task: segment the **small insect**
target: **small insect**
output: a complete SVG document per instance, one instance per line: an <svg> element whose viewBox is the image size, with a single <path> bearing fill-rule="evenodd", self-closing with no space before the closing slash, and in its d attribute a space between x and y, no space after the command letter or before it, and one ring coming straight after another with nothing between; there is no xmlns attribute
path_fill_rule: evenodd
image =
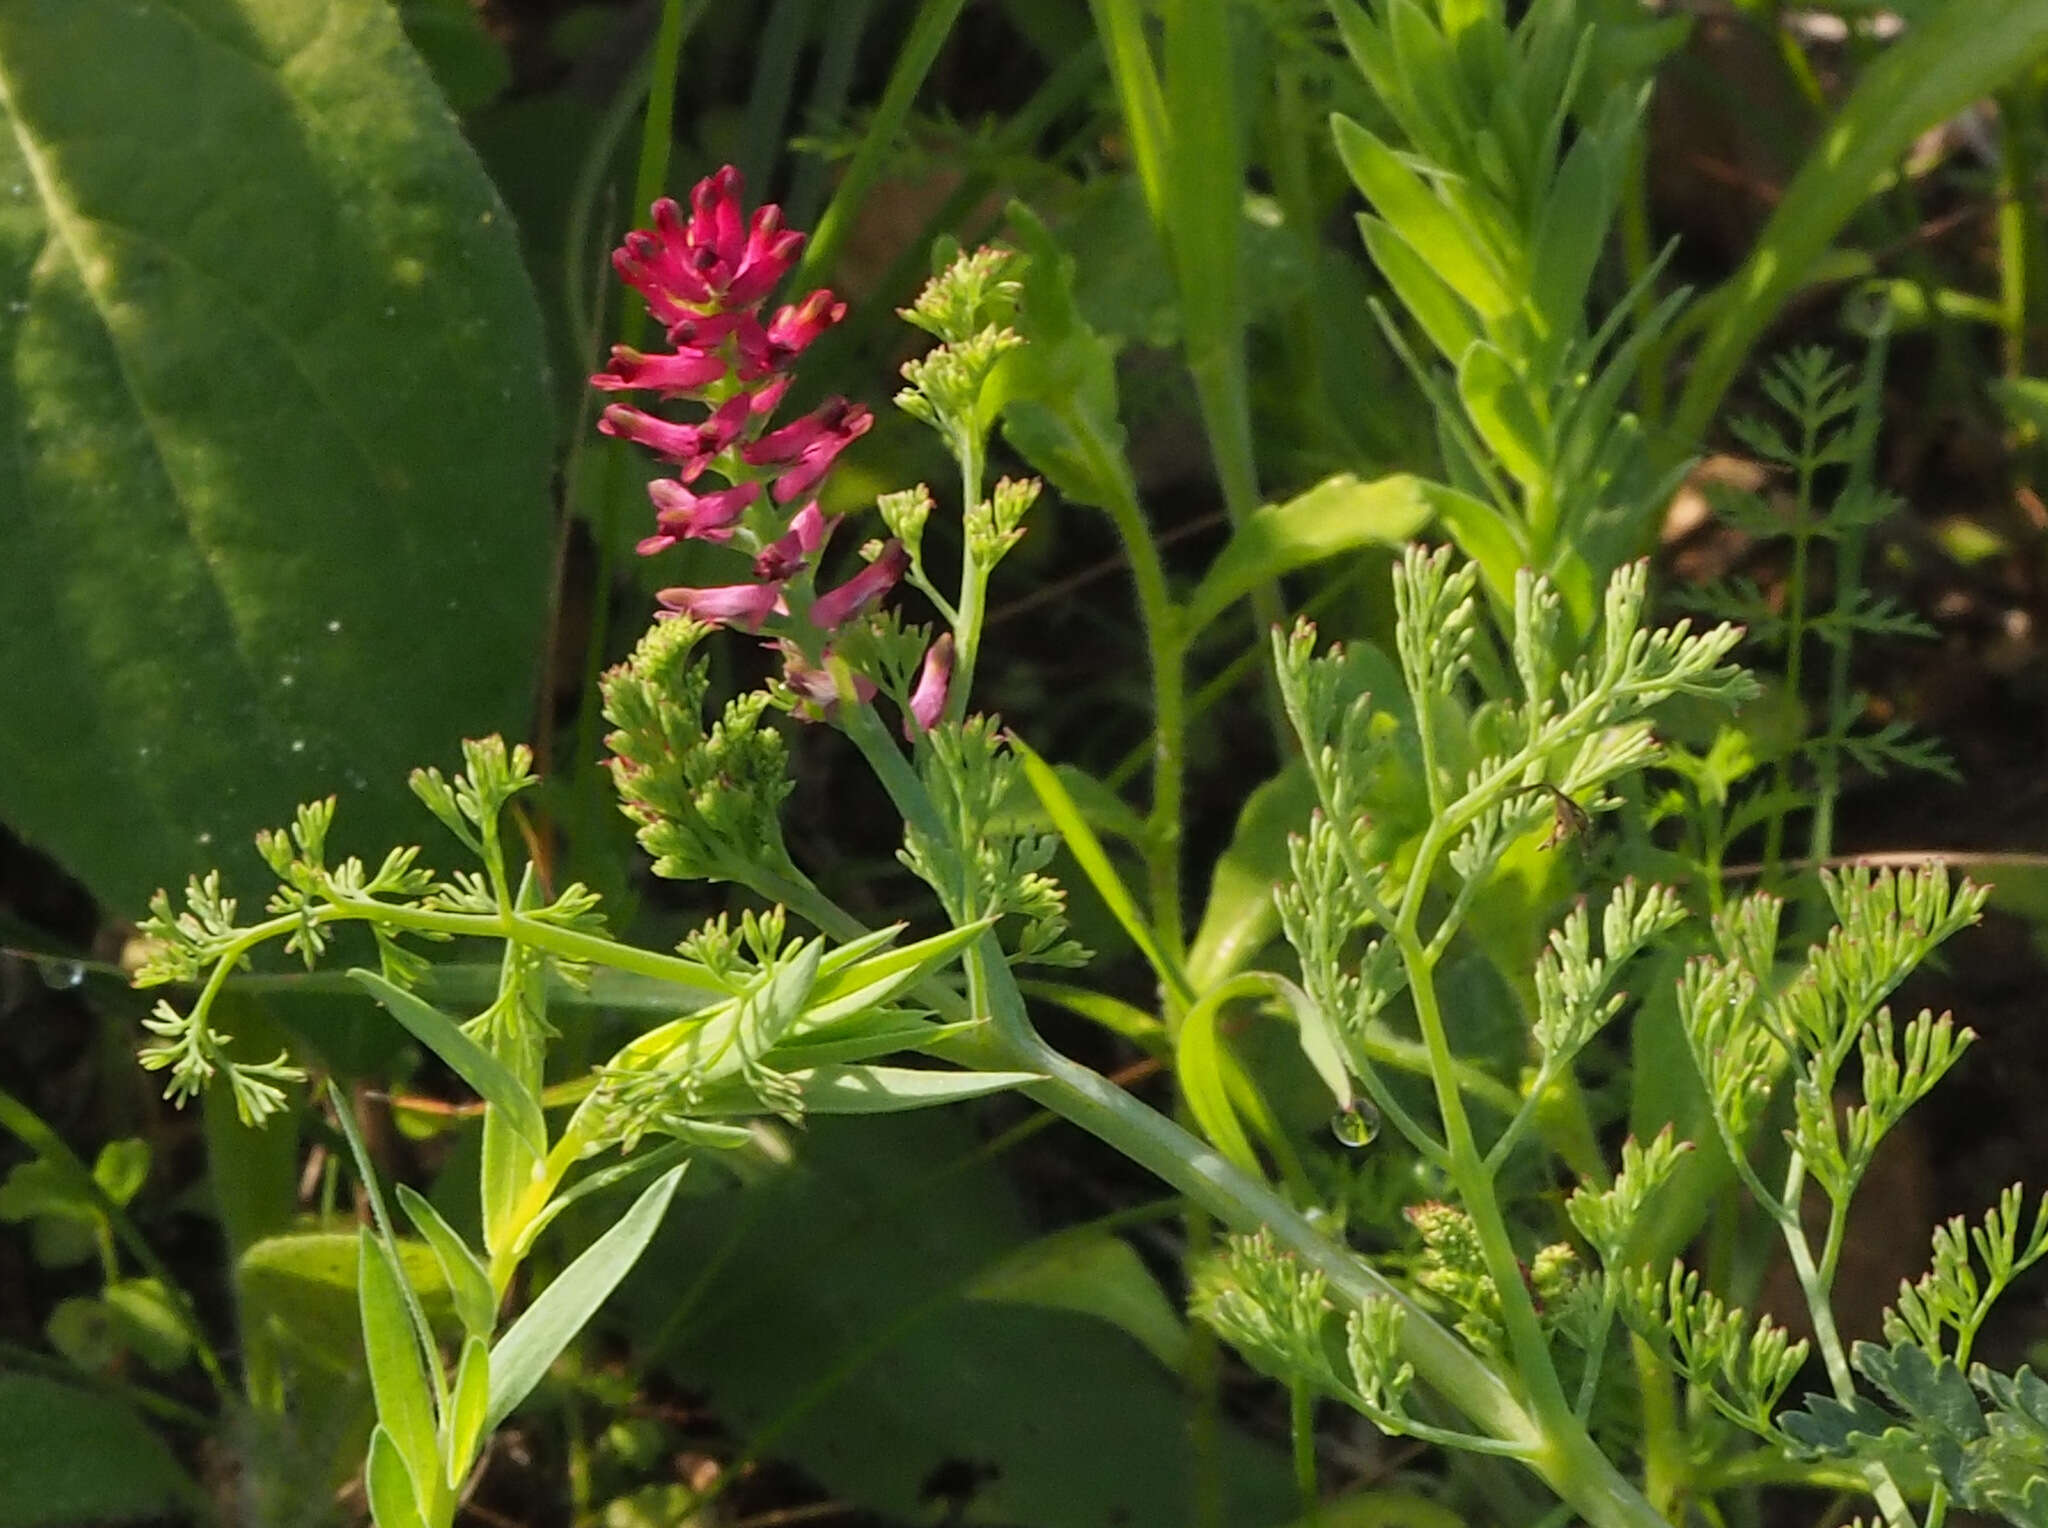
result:
<svg viewBox="0 0 2048 1528"><path fill-rule="evenodd" d="M1552 798L1554 813L1553 829L1540 846L1545 849L1553 848L1570 839L1581 837L1591 831L1591 817L1587 810L1560 789L1545 782L1538 782L1509 793L1508 799L1537 792L1548 792Z"/></svg>

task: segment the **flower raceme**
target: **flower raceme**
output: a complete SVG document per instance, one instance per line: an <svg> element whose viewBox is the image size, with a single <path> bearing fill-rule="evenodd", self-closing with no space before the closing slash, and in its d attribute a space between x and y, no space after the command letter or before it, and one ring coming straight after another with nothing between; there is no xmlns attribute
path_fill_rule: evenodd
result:
<svg viewBox="0 0 2048 1528"><path fill-rule="evenodd" d="M867 567L826 593L811 588L817 564L841 518L822 511L817 496L839 455L872 425L868 409L837 397L797 420L769 428L803 351L845 314L846 304L823 288L761 317L769 296L795 263L805 236L783 226L780 208L767 204L743 218L740 173L730 165L696 184L687 216L673 199L653 204L653 228L632 231L612 256L615 268L665 330L668 351L652 354L621 344L590 383L603 392L653 394L653 408L611 402L599 419L599 431L646 446L675 470L649 484L656 530L637 545L643 555L657 554L689 539L727 546L752 557L752 581L659 590L662 613L759 633L772 623L803 617L776 638L788 683L808 715L825 715L838 694L828 674L831 649L801 639L804 629L830 636L879 601L904 576L910 557L893 539ZM942 712L952 659L950 638L941 637L921 666L910 715L924 728ZM702 406L702 417L680 421L653 411L681 400ZM874 684L855 675L854 694L864 702L874 694ZM724 486L701 486L707 471L724 480Z"/></svg>

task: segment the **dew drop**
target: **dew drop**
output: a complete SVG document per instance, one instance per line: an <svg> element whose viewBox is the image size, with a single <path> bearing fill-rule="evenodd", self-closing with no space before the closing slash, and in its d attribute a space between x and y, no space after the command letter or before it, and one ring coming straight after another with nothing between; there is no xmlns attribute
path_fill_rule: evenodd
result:
<svg viewBox="0 0 2048 1528"><path fill-rule="evenodd" d="M281 675L279 682L282 687L289 688L295 685L296 681L296 676L289 673Z"/></svg>
<svg viewBox="0 0 2048 1528"><path fill-rule="evenodd" d="M1338 1141L1348 1148L1357 1149L1370 1145L1379 1134L1381 1122L1378 1110L1369 1102L1358 1100L1348 1107L1335 1113L1330 1120L1331 1131Z"/></svg>
<svg viewBox="0 0 2048 1528"><path fill-rule="evenodd" d="M297 739L293 739L290 744L290 751L295 754L299 754L304 752L306 748L306 744L304 739L301 738Z"/></svg>
<svg viewBox="0 0 2048 1528"><path fill-rule="evenodd" d="M79 988L85 980L85 971L81 964L75 961L42 958L35 961L37 971L46 986L55 990L67 990Z"/></svg>
<svg viewBox="0 0 2048 1528"><path fill-rule="evenodd" d="M214 840L211 831L201 831L196 837L196 844L202 848L210 846Z"/></svg>
<svg viewBox="0 0 2048 1528"><path fill-rule="evenodd" d="M331 634L339 634L343 629L343 624L341 620L337 618L328 620L325 629Z"/></svg>

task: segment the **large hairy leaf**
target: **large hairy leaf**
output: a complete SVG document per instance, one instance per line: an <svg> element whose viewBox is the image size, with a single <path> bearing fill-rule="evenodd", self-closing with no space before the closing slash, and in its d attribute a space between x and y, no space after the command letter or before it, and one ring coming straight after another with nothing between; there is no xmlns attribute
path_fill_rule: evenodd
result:
<svg viewBox="0 0 2048 1528"><path fill-rule="evenodd" d="M660 1360L680 1382L701 1392L753 1448L794 1461L842 1500L895 1521L1071 1528L1183 1528L1193 1520L1187 1403L1179 1382L1131 1332L1148 1329L1155 1347L1172 1343L1168 1314L1137 1305L1127 1259L1069 1261L1057 1280L1024 1277L1048 1252L971 1121L959 1112L933 1111L871 1119L807 1121L801 1157L738 1192L683 1201L614 1302L625 1330L669 1333ZM1228 1427L1221 1442L1227 1523L1246 1528L1286 1521L1293 1503L1282 1456Z"/></svg>
<svg viewBox="0 0 2048 1528"><path fill-rule="evenodd" d="M548 570L548 427L539 321L508 218L384 0L11 0L0 8L0 682L0 817L62 860L113 906L133 910L153 887L224 859L253 870L250 831L286 818L295 800L337 789L346 797L338 834L350 845L418 836L402 780L410 765L449 754L458 735L524 728Z"/></svg>

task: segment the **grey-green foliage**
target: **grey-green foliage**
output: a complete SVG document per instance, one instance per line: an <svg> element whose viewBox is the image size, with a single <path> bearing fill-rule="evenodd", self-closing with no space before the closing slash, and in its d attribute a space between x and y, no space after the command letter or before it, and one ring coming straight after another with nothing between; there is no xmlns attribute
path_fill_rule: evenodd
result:
<svg viewBox="0 0 2048 1528"><path fill-rule="evenodd" d="M1595 639L1574 662L1559 658L1559 601L1547 582L1526 573L1518 580L1507 653L1501 653L1479 611L1473 565L1411 547L1396 575L1397 647L1405 696L1377 697L1359 690L1354 666L1340 648L1316 654L1313 629L1303 623L1275 645L1282 694L1315 787L1319 810L1291 847L1292 879L1278 892L1283 928L1301 963L1303 987L1342 1037L1350 1065L1384 1109L1388 1101L1359 1046L1365 1030L1413 976L1386 935L1414 891L1383 858L1396 847L1375 830L1381 802L1415 784L1402 771L1423 771L1431 834L1453 876L1453 897L1424 942L1440 954L1510 845L1544 825L1607 809L1606 786L1657 757L1648 714L1676 693L1729 701L1752 692L1751 680L1722 661L1740 636L1733 627L1642 629L1647 570L1636 563L1611 579ZM1677 900L1664 890L1619 889L1602 915L1605 952L1596 956L1583 910L1558 930L1535 975L1541 1000L1536 1033L1546 1066L1559 1069L1619 1007L1610 984L1622 963L1679 914Z"/></svg>

